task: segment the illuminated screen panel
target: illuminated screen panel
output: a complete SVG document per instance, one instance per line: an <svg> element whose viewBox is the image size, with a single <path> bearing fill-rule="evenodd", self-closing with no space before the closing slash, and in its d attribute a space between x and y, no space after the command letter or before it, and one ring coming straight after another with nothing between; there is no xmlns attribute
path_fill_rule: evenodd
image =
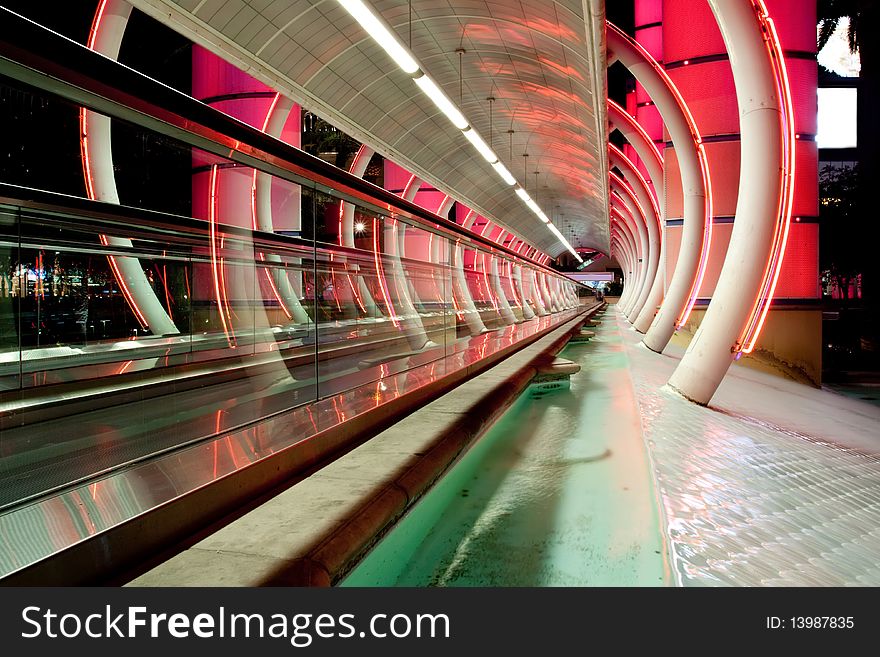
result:
<svg viewBox="0 0 880 657"><path fill-rule="evenodd" d="M856 148L857 92L856 88L818 88L818 122L817 143L819 148Z"/></svg>

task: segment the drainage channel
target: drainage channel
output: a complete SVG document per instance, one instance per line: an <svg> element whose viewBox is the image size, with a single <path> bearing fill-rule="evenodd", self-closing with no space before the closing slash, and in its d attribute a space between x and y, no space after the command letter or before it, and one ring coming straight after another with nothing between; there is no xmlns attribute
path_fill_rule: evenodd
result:
<svg viewBox="0 0 880 657"><path fill-rule="evenodd" d="M588 342L570 343L559 356L582 366L568 381L551 380L531 384L505 414L363 560L340 584L344 586L655 586L669 583L657 500L641 433L641 426L619 329L607 321Z"/></svg>

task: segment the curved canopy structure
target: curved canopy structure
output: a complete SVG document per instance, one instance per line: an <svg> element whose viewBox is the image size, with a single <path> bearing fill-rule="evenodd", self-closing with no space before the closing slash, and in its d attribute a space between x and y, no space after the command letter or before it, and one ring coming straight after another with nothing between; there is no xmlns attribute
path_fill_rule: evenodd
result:
<svg viewBox="0 0 880 657"><path fill-rule="evenodd" d="M608 250L605 55L603 2L535 0L525 3L497 3L484 0L414 0L411 17L408 2L367 2L409 48L423 71L437 83L515 177L573 245ZM133 5L173 27L383 154L553 257L566 249L523 204L461 135L337 0L268 2L257 0L132 0Z"/></svg>

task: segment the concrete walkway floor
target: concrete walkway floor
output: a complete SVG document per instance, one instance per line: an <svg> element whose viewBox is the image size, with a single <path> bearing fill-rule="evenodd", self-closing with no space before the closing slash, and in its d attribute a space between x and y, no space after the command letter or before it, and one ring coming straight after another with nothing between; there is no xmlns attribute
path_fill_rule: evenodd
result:
<svg viewBox="0 0 880 657"><path fill-rule="evenodd" d="M670 347L661 356L646 349L637 334L613 306L605 316L617 317L602 329L617 331L622 336L642 421L642 427L661 497L674 578L678 584L688 586L880 586L880 408L827 391L811 388L736 364L732 366L710 407L699 407L664 386L682 354Z"/></svg>

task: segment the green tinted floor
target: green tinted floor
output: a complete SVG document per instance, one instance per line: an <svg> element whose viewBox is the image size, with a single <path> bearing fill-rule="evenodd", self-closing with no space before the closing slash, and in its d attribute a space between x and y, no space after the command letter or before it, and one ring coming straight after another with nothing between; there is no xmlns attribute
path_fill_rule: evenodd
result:
<svg viewBox="0 0 880 657"><path fill-rule="evenodd" d="M647 586L668 583L658 511L625 352L619 330L613 320L597 330L597 336L588 344L570 345L559 355L579 363L583 370L572 378L571 388L546 392L533 385L489 432L396 527L343 583L348 586Z"/></svg>

